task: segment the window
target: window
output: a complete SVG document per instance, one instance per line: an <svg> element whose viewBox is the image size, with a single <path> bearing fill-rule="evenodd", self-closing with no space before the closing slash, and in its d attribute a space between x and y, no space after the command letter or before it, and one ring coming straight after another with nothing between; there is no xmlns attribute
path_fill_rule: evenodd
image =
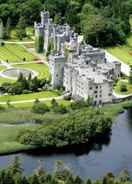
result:
<svg viewBox="0 0 132 184"><path fill-rule="evenodd" d="M88 88L91 90L92 90L92 87Z"/></svg>
<svg viewBox="0 0 132 184"><path fill-rule="evenodd" d="M95 95L97 92L98 91L94 91Z"/></svg>

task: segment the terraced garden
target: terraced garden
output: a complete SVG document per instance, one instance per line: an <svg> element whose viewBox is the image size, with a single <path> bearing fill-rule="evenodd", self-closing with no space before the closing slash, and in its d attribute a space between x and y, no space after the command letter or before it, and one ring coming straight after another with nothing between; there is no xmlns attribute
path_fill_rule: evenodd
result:
<svg viewBox="0 0 132 184"><path fill-rule="evenodd" d="M9 61L7 62L22 62L25 57L26 62L27 61L32 61L37 59L33 54L27 51L24 47L19 44L15 44L5 43L5 45L1 46L0 47L0 60L8 61L7 60Z"/></svg>

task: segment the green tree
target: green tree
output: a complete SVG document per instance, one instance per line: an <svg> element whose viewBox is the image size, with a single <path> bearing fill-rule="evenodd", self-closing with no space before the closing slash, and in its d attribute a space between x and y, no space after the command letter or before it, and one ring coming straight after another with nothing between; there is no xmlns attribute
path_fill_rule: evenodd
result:
<svg viewBox="0 0 132 184"><path fill-rule="evenodd" d="M35 44L36 52L39 53L43 53L44 49L44 37L41 35L39 35L35 37Z"/></svg>
<svg viewBox="0 0 132 184"><path fill-rule="evenodd" d="M7 40L8 39L10 38L11 28L11 21L10 17L8 17L5 29L4 36Z"/></svg>
<svg viewBox="0 0 132 184"><path fill-rule="evenodd" d="M129 84L132 84L132 66L130 66L130 72L128 80Z"/></svg>
<svg viewBox="0 0 132 184"><path fill-rule="evenodd" d="M24 17L20 17L19 21L16 27L16 32L17 36L21 41L25 36L26 38L26 22Z"/></svg>
<svg viewBox="0 0 132 184"><path fill-rule="evenodd" d="M1 46L4 36L4 28L2 19L0 19L0 46Z"/></svg>

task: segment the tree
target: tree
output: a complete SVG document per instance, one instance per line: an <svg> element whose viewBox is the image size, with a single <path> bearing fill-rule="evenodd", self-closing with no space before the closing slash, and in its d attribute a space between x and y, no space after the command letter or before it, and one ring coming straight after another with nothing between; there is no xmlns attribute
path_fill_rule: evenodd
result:
<svg viewBox="0 0 132 184"><path fill-rule="evenodd" d="M21 41L25 36L26 38L26 22L24 17L20 17L19 21L16 27L17 30L16 31L17 36Z"/></svg>
<svg viewBox="0 0 132 184"><path fill-rule="evenodd" d="M40 114L43 114L49 111L49 108L46 104L39 102L36 103L35 102L32 108L32 112Z"/></svg>
<svg viewBox="0 0 132 184"><path fill-rule="evenodd" d="M4 37L7 39L11 38L10 37L11 29L11 21L10 17L8 17L5 29L4 33Z"/></svg>
<svg viewBox="0 0 132 184"><path fill-rule="evenodd" d="M1 46L3 38L4 38L4 28L2 19L0 19L0 46Z"/></svg>
<svg viewBox="0 0 132 184"><path fill-rule="evenodd" d="M43 53L44 49L44 37L41 35L37 35L35 38L35 44L36 52L39 53Z"/></svg>
<svg viewBox="0 0 132 184"><path fill-rule="evenodd" d="M130 66L130 72L128 80L129 84L132 84L132 66Z"/></svg>
<svg viewBox="0 0 132 184"><path fill-rule="evenodd" d="M127 90L127 85L123 82L121 82L120 85L120 91L122 92L126 92Z"/></svg>
<svg viewBox="0 0 132 184"><path fill-rule="evenodd" d="M99 15L92 14L94 15L89 15L83 19L81 23L82 23L82 32L84 33L84 37L87 43L89 43L95 46L99 46L100 44L100 35L104 30L106 23L105 25L105 20L103 16L98 14Z"/></svg>
<svg viewBox="0 0 132 184"><path fill-rule="evenodd" d="M31 177L30 182L30 184L41 184L39 181L39 177L35 174Z"/></svg>
<svg viewBox="0 0 132 184"><path fill-rule="evenodd" d="M18 174L22 174L23 170L21 166L21 164L19 158L20 157L15 157L14 161L13 162L9 167L10 168L8 168L11 174L13 175Z"/></svg>

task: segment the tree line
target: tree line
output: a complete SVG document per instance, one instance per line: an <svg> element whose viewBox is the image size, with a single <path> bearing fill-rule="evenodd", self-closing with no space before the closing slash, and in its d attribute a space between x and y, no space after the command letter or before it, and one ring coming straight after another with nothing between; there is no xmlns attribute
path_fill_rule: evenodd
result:
<svg viewBox="0 0 132 184"><path fill-rule="evenodd" d="M0 17L3 21L4 25L7 25L7 33L9 29L9 25L17 26L18 30L18 35L22 35L25 34L25 31L22 32L22 28L24 31L26 26L33 25L34 21L40 21L40 16L39 14L41 10L48 10L55 23L66 23L66 22L72 26L74 30L80 34L84 34L84 37L87 42L95 46L108 46L112 45L125 43L127 34L130 32L130 27L129 18L132 13L132 0L85 0L43 0L0 0Z"/></svg>
<svg viewBox="0 0 132 184"><path fill-rule="evenodd" d="M53 173L47 173L42 166L41 161L39 164L37 168L32 174L31 176L25 176L23 172L24 171L21 165L20 161L18 157L17 156L14 160L7 168L3 169L0 170L0 184L132 184L132 181L127 170L122 171L121 173L116 176L115 176L110 172L105 175L102 179L99 179L95 181L93 181L87 177L87 179L83 179L78 176L73 175L70 169L67 167L65 165L62 161L57 161L52 172Z"/></svg>
<svg viewBox="0 0 132 184"><path fill-rule="evenodd" d="M17 81L12 83L6 82L5 82L0 85L0 92L3 94L7 93L11 95L27 94L29 93L42 91L46 90L50 90L51 88L50 84L50 80L44 79L39 79L36 77L32 77L31 72L27 78L23 76L23 75L21 72L17 80L15 80Z"/></svg>

